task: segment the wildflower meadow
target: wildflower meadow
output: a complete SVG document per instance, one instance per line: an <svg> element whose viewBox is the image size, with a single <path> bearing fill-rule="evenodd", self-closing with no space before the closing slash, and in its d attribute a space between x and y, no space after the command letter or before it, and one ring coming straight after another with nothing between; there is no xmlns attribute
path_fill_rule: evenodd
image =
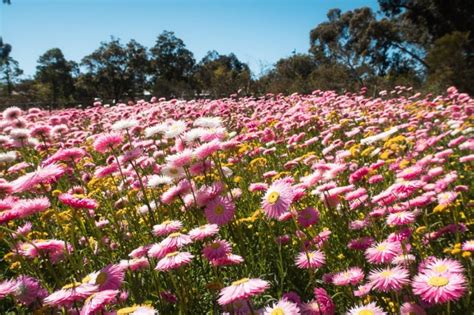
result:
<svg viewBox="0 0 474 315"><path fill-rule="evenodd" d="M53 110L6 108L0 116L0 313L23 314L320 314L380 315L385 314L471 314L473 310L473 223L474 99L452 87L440 96L415 94L410 88L399 87L372 97L359 93L340 95L330 91L315 91L307 96L299 94L183 101L159 99L112 106L98 102L89 107Z"/></svg>

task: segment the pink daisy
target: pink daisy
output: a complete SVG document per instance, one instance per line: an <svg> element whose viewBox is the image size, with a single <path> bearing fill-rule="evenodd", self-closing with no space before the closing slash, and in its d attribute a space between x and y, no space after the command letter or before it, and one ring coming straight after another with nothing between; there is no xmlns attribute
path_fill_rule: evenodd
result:
<svg viewBox="0 0 474 315"><path fill-rule="evenodd" d="M395 242L383 241L384 242L377 243L372 246L365 251L365 255L367 260L371 263L377 264L388 263L395 257L399 255L403 251L399 242Z"/></svg>
<svg viewBox="0 0 474 315"><path fill-rule="evenodd" d="M366 305L359 305L355 306L348 310L347 315L387 315L387 313L383 311L383 309L378 306L377 306L375 302L373 302Z"/></svg>
<svg viewBox="0 0 474 315"><path fill-rule="evenodd" d="M182 247L193 242L189 235L183 234L179 232L175 232L170 234L167 237L159 243L163 248L173 249L174 250Z"/></svg>
<svg viewBox="0 0 474 315"><path fill-rule="evenodd" d="M202 160L210 156L216 152L221 149L221 144L219 140L216 139L212 141L204 144L196 148L194 153L198 159Z"/></svg>
<svg viewBox="0 0 474 315"><path fill-rule="evenodd" d="M319 250L314 251L302 252L298 254L298 255L295 262L296 266L301 269L313 269L321 267L325 262L325 257L324 253Z"/></svg>
<svg viewBox="0 0 474 315"><path fill-rule="evenodd" d="M16 282L15 290L13 294L16 300L20 302L21 304L28 305L32 304L37 301L41 301L41 300L48 295L47 290L43 288L38 280L34 278L27 276L22 275L17 278L15 282Z"/></svg>
<svg viewBox="0 0 474 315"><path fill-rule="evenodd" d="M212 259L210 262L212 266L222 266L237 265L243 262L245 260L240 256L235 254L229 253L222 257L216 259Z"/></svg>
<svg viewBox="0 0 474 315"><path fill-rule="evenodd" d="M115 290L119 288L122 284L124 280L125 274L124 268L118 264L111 264L98 271L90 274L83 279L82 282L93 285L97 285L100 291L105 290Z"/></svg>
<svg viewBox="0 0 474 315"><path fill-rule="evenodd" d="M405 211L401 211L393 213L389 214L386 220L387 224L393 226L399 226L403 225L410 224L416 221L417 212Z"/></svg>
<svg viewBox="0 0 474 315"><path fill-rule="evenodd" d="M148 251L148 255L151 257L160 259L164 257L165 255L174 251L178 248L174 247L171 246L167 247L164 246L160 243L156 244L154 244L150 247Z"/></svg>
<svg viewBox="0 0 474 315"><path fill-rule="evenodd" d="M298 224L306 228L315 224L319 221L319 219L320 215L318 211L312 207L308 207L303 210L299 212L298 213L298 219L297 217Z"/></svg>
<svg viewBox="0 0 474 315"><path fill-rule="evenodd" d="M462 250L467 251L474 251L474 240L469 240L465 241L462 245Z"/></svg>
<svg viewBox="0 0 474 315"><path fill-rule="evenodd" d="M281 300L271 306L266 307L263 313L265 315L297 315L301 314L298 305L285 299Z"/></svg>
<svg viewBox="0 0 474 315"><path fill-rule="evenodd" d="M63 193L58 196L58 200L62 203L73 208L78 209L88 209L93 210L97 208L98 207L98 203L93 199L87 198L81 198L71 194L67 193Z"/></svg>
<svg viewBox="0 0 474 315"><path fill-rule="evenodd" d="M357 284L364 279L364 273L361 268L357 267L352 267L347 270L336 274L335 274L332 279L332 283L335 285L342 286L349 285L355 285Z"/></svg>
<svg viewBox="0 0 474 315"><path fill-rule="evenodd" d="M271 218L277 218L281 216L284 212L288 211L291 204L294 196L294 192L292 187L290 183L285 179L281 179L274 182L268 189L263 197L262 202L262 207L266 215Z"/></svg>
<svg viewBox="0 0 474 315"><path fill-rule="evenodd" d="M189 231L188 235L190 236L192 240L202 240L208 237L209 237L213 236L219 232L219 228L217 224L205 224L205 225L195 228Z"/></svg>
<svg viewBox="0 0 474 315"><path fill-rule="evenodd" d="M405 269L398 266L393 268L387 267L389 268L375 270L370 273L368 277L371 283L372 288L376 290L384 292L392 291L398 291L405 285L409 283L409 272Z"/></svg>
<svg viewBox="0 0 474 315"><path fill-rule="evenodd" d="M220 225L224 225L230 222L234 216L235 210L235 205L229 197L218 196L208 203L204 211L207 219L209 223L214 224Z"/></svg>
<svg viewBox="0 0 474 315"><path fill-rule="evenodd" d="M221 305L226 305L238 300L247 299L251 297L262 293L270 287L270 284L266 281L256 278L244 278L233 282L230 286L223 288L220 292L218 302Z"/></svg>
<svg viewBox="0 0 474 315"><path fill-rule="evenodd" d="M155 269L161 271L167 271L172 269L176 269L182 266L190 263L194 256L191 253L187 252L172 252L167 254L166 253L165 257L158 261L157 265Z"/></svg>
<svg viewBox="0 0 474 315"><path fill-rule="evenodd" d="M12 280L6 280L0 283L0 299L2 299L6 296L11 294L15 291L17 283L16 281Z"/></svg>
<svg viewBox="0 0 474 315"><path fill-rule="evenodd" d="M181 230L182 226L183 226L181 221L175 220L166 220L160 224L153 226L153 234L156 236L161 236L169 234Z"/></svg>
<svg viewBox="0 0 474 315"><path fill-rule="evenodd" d="M426 315L426 313L424 309L420 306L413 302L406 302L402 304L400 308L400 315Z"/></svg>
<svg viewBox="0 0 474 315"><path fill-rule="evenodd" d="M61 176L65 173L64 168L56 164L50 164L50 165L40 168L33 172L24 175L11 182L14 188L14 192L18 193L32 190L35 187L40 184L48 184L54 182Z"/></svg>
<svg viewBox="0 0 474 315"><path fill-rule="evenodd" d="M5 109L2 114L3 118L8 121L13 121L17 119L21 116L22 112L23 111L19 108L15 106L13 106Z"/></svg>
<svg viewBox="0 0 474 315"><path fill-rule="evenodd" d="M442 274L445 273L463 273L464 269L460 262L457 261L452 259L446 258L441 259L439 258L435 258L433 259L428 262L423 266L423 270L420 271L422 272L426 272L431 271Z"/></svg>
<svg viewBox="0 0 474 315"><path fill-rule="evenodd" d="M82 315L92 315L96 314L100 311L107 305L115 302L118 294L119 294L119 290L104 290L106 291L101 291L90 296L86 301L80 313Z"/></svg>
<svg viewBox="0 0 474 315"><path fill-rule="evenodd" d="M418 274L413 280L412 283L413 293L420 296L423 301L430 303L445 303L449 301L454 301L460 299L464 294L466 290L466 280L462 274L454 273L446 273L442 274L428 270L427 272Z"/></svg>
<svg viewBox="0 0 474 315"><path fill-rule="evenodd" d="M230 243L224 240L216 240L211 243L205 246L202 251L203 255L209 260L216 259L224 257L231 252L231 247Z"/></svg>
<svg viewBox="0 0 474 315"><path fill-rule="evenodd" d="M100 153L104 153L112 149L117 147L122 143L123 139L123 138L120 134L116 133L112 133L108 134L102 134L98 136L95 140L93 144L94 150L95 150Z"/></svg>
<svg viewBox="0 0 474 315"><path fill-rule="evenodd" d="M68 306L77 301L81 301L87 298L98 291L98 286L94 285L88 284L73 283L65 286L60 290L54 292L45 298L43 301L46 305L55 307Z"/></svg>

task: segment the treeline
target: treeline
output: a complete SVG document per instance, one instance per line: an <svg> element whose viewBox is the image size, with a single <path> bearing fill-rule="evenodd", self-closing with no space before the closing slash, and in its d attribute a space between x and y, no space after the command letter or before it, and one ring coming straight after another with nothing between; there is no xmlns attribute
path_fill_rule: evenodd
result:
<svg viewBox="0 0 474 315"><path fill-rule="evenodd" d="M358 90L364 86L372 93L399 85L407 85L422 91L440 93L453 84L466 93L474 94L474 2L458 0L379 0L379 14L366 7L344 12L338 9L329 10L327 20L310 31L310 50L304 54L295 54L281 59L269 70L258 78L254 76L246 63L239 60L234 54L224 55L212 50L198 62L193 54L173 32L165 31L158 36L153 47L147 48L134 40L124 43L114 38L102 44L78 63L66 59L59 48L50 49L39 58L36 73L32 79L19 80L22 72L18 63L11 55L11 46L0 42L1 104L33 102L43 102L59 106L81 103L90 104L93 99L99 98L107 102L135 100L150 95L169 98L217 98L232 95L262 95L266 93L308 93L316 89L333 90L341 92Z"/></svg>

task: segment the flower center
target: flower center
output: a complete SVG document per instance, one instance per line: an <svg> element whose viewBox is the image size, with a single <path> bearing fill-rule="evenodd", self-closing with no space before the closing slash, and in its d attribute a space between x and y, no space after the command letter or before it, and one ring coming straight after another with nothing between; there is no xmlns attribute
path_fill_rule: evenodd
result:
<svg viewBox="0 0 474 315"><path fill-rule="evenodd" d="M384 271L380 273L381 277L386 278L390 277L391 275L392 277L393 272L391 271L386 270L388 271Z"/></svg>
<svg viewBox="0 0 474 315"><path fill-rule="evenodd" d="M267 198L267 202L271 203L269 204L274 204L279 200L280 196L280 194L278 192L274 191L270 193Z"/></svg>
<svg viewBox="0 0 474 315"><path fill-rule="evenodd" d="M364 310L359 311L358 315L375 315L375 313L371 310L364 309Z"/></svg>
<svg viewBox="0 0 474 315"><path fill-rule="evenodd" d="M275 308L270 314L271 315L284 315L285 313L283 309L279 307Z"/></svg>
<svg viewBox="0 0 474 315"><path fill-rule="evenodd" d="M447 271L448 267L445 265L440 265L436 266L432 269L435 271L439 273L443 273L443 272Z"/></svg>
<svg viewBox="0 0 474 315"><path fill-rule="evenodd" d="M215 213L215 214L219 215L223 214L225 209L224 209L223 205L220 204L216 206L214 211Z"/></svg>
<svg viewBox="0 0 474 315"><path fill-rule="evenodd" d="M232 282L232 285L235 286L248 282L251 279L247 278L242 278L244 279L241 279L237 281Z"/></svg>
<svg viewBox="0 0 474 315"><path fill-rule="evenodd" d="M67 284L61 288L64 289L68 289L78 287L80 284L81 286L81 283L75 282L73 283Z"/></svg>
<svg viewBox="0 0 474 315"><path fill-rule="evenodd" d="M387 246L385 245L380 245L375 248L379 251L385 251L387 248Z"/></svg>
<svg viewBox="0 0 474 315"><path fill-rule="evenodd" d="M169 220L166 220L162 222L162 225L167 225L171 223L173 221Z"/></svg>
<svg viewBox="0 0 474 315"><path fill-rule="evenodd" d="M428 284L429 284L432 286L439 287L446 286L449 282L448 278L439 276L440 277L437 276L433 277L428 280Z"/></svg>
<svg viewBox="0 0 474 315"><path fill-rule="evenodd" d="M107 275L108 274L104 272L100 272L97 276L95 282L95 284L101 285L105 283L106 282L108 277Z"/></svg>
<svg viewBox="0 0 474 315"><path fill-rule="evenodd" d="M172 252L167 254L166 257L173 257L179 254L178 253L176 250L176 252Z"/></svg>
<svg viewBox="0 0 474 315"><path fill-rule="evenodd" d="M180 232L174 232L176 233L172 233L168 236L172 238L176 238L182 235L181 234Z"/></svg>
<svg viewBox="0 0 474 315"><path fill-rule="evenodd" d="M212 243L211 246L213 249L219 249L220 248L220 244L218 243Z"/></svg>

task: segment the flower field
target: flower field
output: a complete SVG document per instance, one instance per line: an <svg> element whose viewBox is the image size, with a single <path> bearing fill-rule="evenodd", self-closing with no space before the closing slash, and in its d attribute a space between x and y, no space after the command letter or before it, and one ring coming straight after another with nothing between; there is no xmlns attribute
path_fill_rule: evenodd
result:
<svg viewBox="0 0 474 315"><path fill-rule="evenodd" d="M473 222L474 100L452 88L439 97L414 95L409 88L399 87L376 98L355 94L338 95L333 92L314 91L312 95L270 96L256 98L180 101L153 100L132 105L121 104L111 107L97 103L91 108L48 111L32 108L26 111L11 107L3 111L0 126L0 312L52 314L350 314L369 315L392 314L467 314L473 311Z"/></svg>

